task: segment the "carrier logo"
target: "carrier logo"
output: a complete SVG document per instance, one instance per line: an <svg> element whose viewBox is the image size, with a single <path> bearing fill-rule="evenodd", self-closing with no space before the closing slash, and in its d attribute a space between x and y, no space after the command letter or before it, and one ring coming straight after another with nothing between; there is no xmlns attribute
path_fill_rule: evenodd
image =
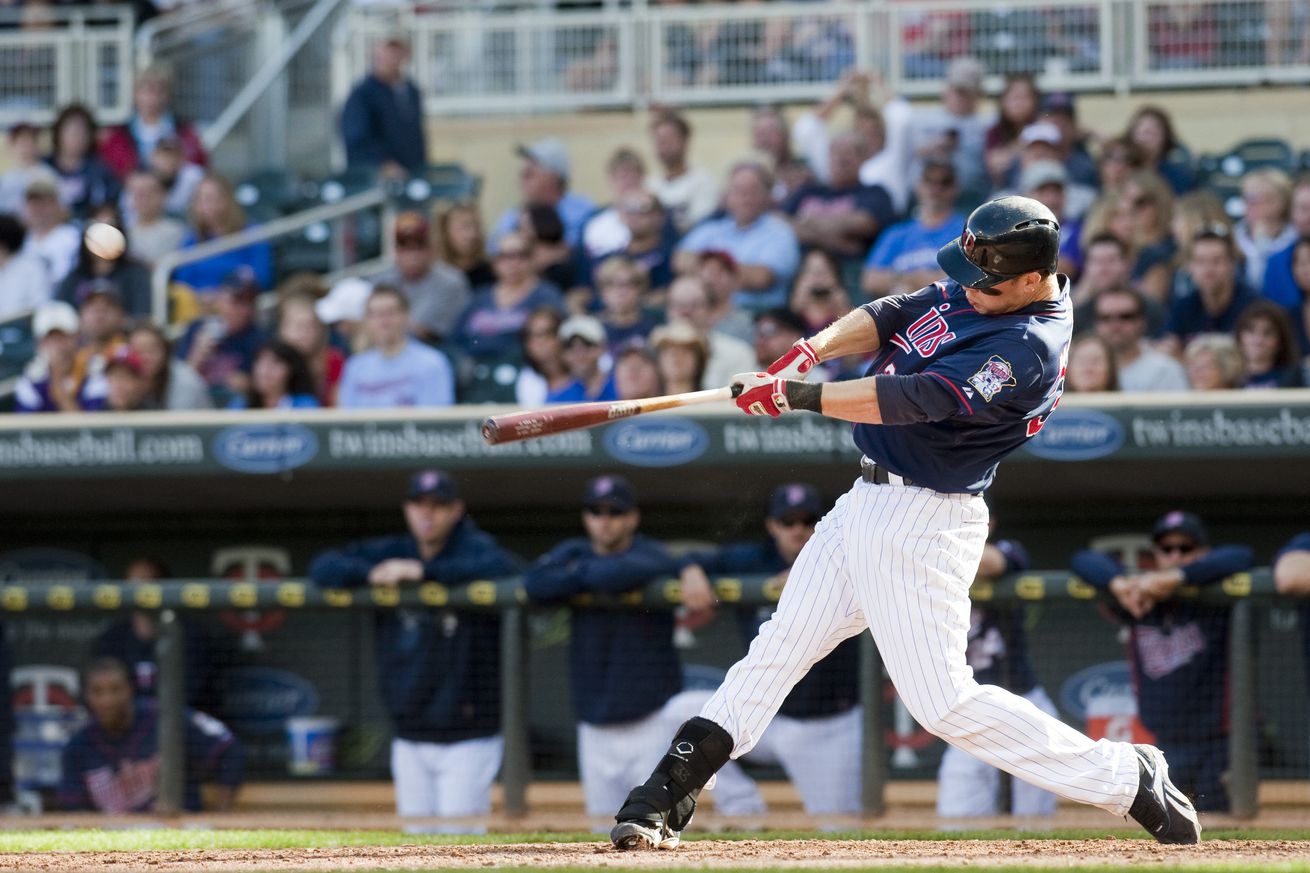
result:
<svg viewBox="0 0 1310 873"><path fill-rule="evenodd" d="M672 466L687 463L701 456L709 446L709 436L701 426L687 419L667 418L653 421L634 421L612 426L606 432L603 439L604 448L615 459L635 466L654 467Z"/></svg>
<svg viewBox="0 0 1310 873"><path fill-rule="evenodd" d="M315 686L297 674L280 669L261 667L244 667L230 671L221 707L226 721L233 730L242 734L267 734L282 731L287 718L315 713L319 703L319 695Z"/></svg>
<svg viewBox="0 0 1310 873"><path fill-rule="evenodd" d="M318 440L312 431L300 424L236 425L225 429L214 438L213 449L216 460L224 466L239 472L257 474L277 473L304 465L317 456Z"/></svg>
<svg viewBox="0 0 1310 873"><path fill-rule="evenodd" d="M1112 416L1098 410L1065 408L1046 420L1041 428L1025 445L1028 451L1041 458L1060 461L1079 461L1095 459L1113 454L1122 447L1126 435L1123 426Z"/></svg>

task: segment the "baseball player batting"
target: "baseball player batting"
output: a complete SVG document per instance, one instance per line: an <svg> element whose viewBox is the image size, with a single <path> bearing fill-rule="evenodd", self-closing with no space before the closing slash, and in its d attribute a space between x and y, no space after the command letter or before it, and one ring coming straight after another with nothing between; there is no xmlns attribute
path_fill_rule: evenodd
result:
<svg viewBox="0 0 1310 873"><path fill-rule="evenodd" d="M795 562L776 611L697 717L684 722L651 778L628 794L610 836L618 849L673 848L693 814L699 792L722 764L751 750L796 682L843 640L869 629L902 700L922 727L989 764L1064 798L1132 817L1162 843L1197 843L1202 829L1193 805L1170 781L1165 757L1153 746L1090 739L1008 690L976 683L965 659L970 617L969 591L988 535L988 511L981 494L992 483L999 461L1038 432L1061 398L1072 327L1068 277L1056 273L1060 225L1046 206L1025 197L1006 197L983 204L970 215L961 236L938 251L937 260L948 277L914 293L883 298L857 308L809 340L800 340L764 373L739 374L737 404L746 414L774 416L802 409L855 423L854 440L864 455L860 477L822 520ZM809 384L803 378L819 361L862 353L876 354L862 380Z"/></svg>

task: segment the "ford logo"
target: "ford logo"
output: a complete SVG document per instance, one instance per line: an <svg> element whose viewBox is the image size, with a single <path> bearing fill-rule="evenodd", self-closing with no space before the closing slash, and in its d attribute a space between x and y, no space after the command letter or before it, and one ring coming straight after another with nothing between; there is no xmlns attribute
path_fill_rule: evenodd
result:
<svg viewBox="0 0 1310 873"><path fill-rule="evenodd" d="M318 709L319 695L315 686L297 674L281 669L262 667L242 667L229 671L224 684L221 707L225 722L238 734L263 734L281 732L287 718L313 714Z"/></svg>
<svg viewBox="0 0 1310 873"><path fill-rule="evenodd" d="M1111 455L1123 445L1126 433L1123 427L1115 418L1101 411L1088 409L1061 409L1052 414L1040 431L1026 442L1027 451L1042 458L1061 461L1077 461L1090 460Z"/></svg>
<svg viewBox="0 0 1310 873"><path fill-rule="evenodd" d="M687 463L701 456L709 446L709 436L701 426L690 420L678 418L666 418L658 420L623 422L610 427L604 435L603 444L607 452L617 460L637 466L652 467L672 466Z"/></svg>
<svg viewBox="0 0 1310 873"><path fill-rule="evenodd" d="M1135 697L1128 661L1116 661L1097 664L1084 669L1065 680L1060 691L1060 705L1080 722L1089 716L1136 713Z"/></svg>
<svg viewBox="0 0 1310 873"><path fill-rule="evenodd" d="M226 428L214 438L213 449L216 460L222 465L239 472L257 474L267 474L280 472L301 466L313 459L318 452L318 440L312 431L299 424L238 425Z"/></svg>

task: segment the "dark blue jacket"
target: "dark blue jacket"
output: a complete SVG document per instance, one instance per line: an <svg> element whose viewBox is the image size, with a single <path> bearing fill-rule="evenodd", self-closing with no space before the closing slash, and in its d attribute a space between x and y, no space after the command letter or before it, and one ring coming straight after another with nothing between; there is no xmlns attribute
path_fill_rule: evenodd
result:
<svg viewBox="0 0 1310 873"><path fill-rule="evenodd" d="M459 613L446 610L400 609L375 611L375 640L379 694L392 720L396 737L417 742L453 742L496 734L500 728L500 681L499 616L493 613ZM466 516L456 526L440 554L425 563L425 578L450 587L512 575L519 569L517 561ZM368 540L318 554L311 563L308 576L320 587L366 587L371 569L382 561L395 558L420 559L417 541L408 534Z"/></svg>
<svg viewBox="0 0 1310 873"><path fill-rule="evenodd" d="M1227 653L1230 610L1174 598L1158 604L1139 621L1115 607L1122 621L1130 627L1131 633L1128 655L1137 691L1141 722L1162 741L1198 741L1227 735ZM1218 547L1183 569L1184 585L1201 586L1214 584L1233 574L1249 569L1254 561L1252 550L1245 546L1227 545ZM1098 589L1107 590L1112 579L1127 572L1119 563L1105 554L1085 549L1072 556L1071 569L1078 576Z"/></svg>
<svg viewBox="0 0 1310 873"><path fill-rule="evenodd" d="M1303 667L1307 683L1308 694L1310 694L1310 604L1304 604L1299 607L1299 619L1302 632L1303 660ZM1276 564L1283 555L1295 551L1310 551L1310 532L1303 532L1293 537L1277 554L1272 563Z"/></svg>
<svg viewBox="0 0 1310 873"><path fill-rule="evenodd" d="M422 98L413 82L407 78L398 91L370 74L357 84L351 92L342 110L341 127L348 167L376 167L387 161L394 161L412 173L427 166L427 151L423 126Z"/></svg>
<svg viewBox="0 0 1310 873"><path fill-rule="evenodd" d="M859 634L839 644L833 651L810 669L793 688L779 710L780 714L797 719L825 717L847 711L859 702ZM734 574L775 574L790 567L777 550L772 540L765 539L755 542L730 544L715 552L696 555L691 558L711 575ZM743 608L740 613L740 627L745 645L749 647L760 627L773 613L773 607Z"/></svg>
<svg viewBox="0 0 1310 873"><path fill-rule="evenodd" d="M574 607L572 611L570 661L573 706L580 722L601 725L629 722L646 716L662 707L682 686L682 670L672 642L674 619L671 611ZM615 555L595 555L588 538L573 538L562 543L540 558L523 577L528 598L536 602L558 602L580 594L620 594L678 574L681 565L660 543L638 534L627 552Z"/></svg>

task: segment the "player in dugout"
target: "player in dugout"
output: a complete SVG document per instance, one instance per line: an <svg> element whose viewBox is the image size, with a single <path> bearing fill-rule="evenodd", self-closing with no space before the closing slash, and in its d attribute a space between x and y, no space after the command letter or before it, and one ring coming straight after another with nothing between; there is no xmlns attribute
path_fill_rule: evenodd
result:
<svg viewBox="0 0 1310 873"><path fill-rule="evenodd" d="M1152 533L1156 569L1140 572L1130 571L1110 556L1087 549L1074 554L1069 566L1078 577L1115 598L1119 617L1129 629L1128 657L1137 694L1140 719L1169 759L1176 784L1191 796L1198 811L1227 811L1230 802L1224 785L1228 762L1227 659L1230 610L1174 597L1181 585L1209 586L1253 566L1253 550L1243 545L1211 546L1208 529L1198 515L1183 511L1171 511L1156 521Z"/></svg>
<svg viewBox="0 0 1310 873"><path fill-rule="evenodd" d="M1276 589L1282 594L1295 597L1310 598L1310 530L1295 535L1277 554L1273 563L1273 572ZM1303 666L1309 692L1310 690L1310 602L1306 602L1299 611L1303 648Z"/></svg>

